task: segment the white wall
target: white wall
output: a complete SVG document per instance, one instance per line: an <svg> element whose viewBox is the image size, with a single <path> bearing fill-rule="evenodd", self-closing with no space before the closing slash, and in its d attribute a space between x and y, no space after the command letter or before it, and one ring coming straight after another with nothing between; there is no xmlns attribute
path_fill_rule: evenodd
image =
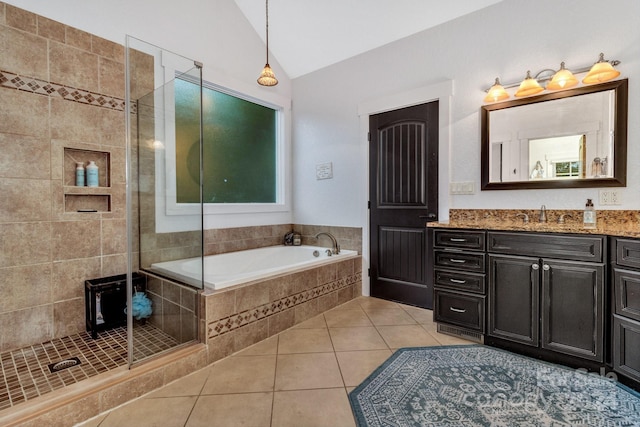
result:
<svg viewBox="0 0 640 427"><path fill-rule="evenodd" d="M494 208L535 209L544 204L550 209L581 209L588 197L597 201L598 189L480 191L480 109L484 95L483 89L491 85L497 75L505 82L520 81L529 69L534 73L545 68L559 68L560 61L565 61L568 68L586 66L596 61L601 51L609 59L622 60L618 68L629 81L628 166L627 187L620 190L624 204L607 208L640 209L640 120L635 120L640 114L640 24L640 3L636 0L614 0L604 3L598 0L508 0L475 13L293 80L294 104L294 222L366 227L366 213L368 166L366 159L367 143L357 115L357 108L364 102L453 79L454 91L451 109L449 158L441 156L440 163L450 172L443 178L454 182L475 181L476 194L451 196L444 191L440 195L440 219L447 218L447 208ZM329 161L334 163L334 179L319 181L315 179L315 164Z"/></svg>

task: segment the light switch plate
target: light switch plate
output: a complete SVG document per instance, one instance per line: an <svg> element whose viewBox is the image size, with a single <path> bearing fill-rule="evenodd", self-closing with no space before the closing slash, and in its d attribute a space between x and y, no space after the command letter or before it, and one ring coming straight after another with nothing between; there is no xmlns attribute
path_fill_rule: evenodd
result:
<svg viewBox="0 0 640 427"><path fill-rule="evenodd" d="M329 179L333 178L333 173L332 162L326 162L328 163L317 164L316 167L316 179L319 180Z"/></svg>
<svg viewBox="0 0 640 427"><path fill-rule="evenodd" d="M475 194L475 184L472 180L468 182L450 182L450 194L454 195Z"/></svg>

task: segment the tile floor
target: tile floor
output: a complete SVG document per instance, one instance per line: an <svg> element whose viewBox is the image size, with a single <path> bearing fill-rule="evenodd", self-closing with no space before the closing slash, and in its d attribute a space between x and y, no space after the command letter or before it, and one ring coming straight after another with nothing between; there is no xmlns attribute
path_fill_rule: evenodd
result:
<svg viewBox="0 0 640 427"><path fill-rule="evenodd" d="M15 350L0 353L0 411L23 402L116 368L128 365L127 352L127 327L118 327L99 332L97 340L92 339L90 332L84 332ZM136 326L134 337L134 357L138 360L164 351L178 345L176 340L151 324ZM56 372L50 372L48 365L76 356L81 364Z"/></svg>
<svg viewBox="0 0 640 427"><path fill-rule="evenodd" d="M125 425L140 427L176 427L219 426L276 427L355 426L347 394L388 358L394 350L402 347L468 344L468 341L437 333L431 311L368 297L360 297L309 320L116 409L80 424L83 427L119 427Z"/></svg>

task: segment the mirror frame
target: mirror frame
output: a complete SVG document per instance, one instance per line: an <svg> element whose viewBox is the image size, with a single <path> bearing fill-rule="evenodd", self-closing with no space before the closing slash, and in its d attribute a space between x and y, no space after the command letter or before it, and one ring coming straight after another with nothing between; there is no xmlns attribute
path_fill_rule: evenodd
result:
<svg viewBox="0 0 640 427"><path fill-rule="evenodd" d="M623 79L594 85L586 86L519 99L481 106L481 190L543 189L554 188L620 187L626 185L627 149L628 79ZM503 109L510 108L587 94L610 90L615 90L615 124L613 174L612 178L546 180L503 182L489 182L490 124L490 112Z"/></svg>

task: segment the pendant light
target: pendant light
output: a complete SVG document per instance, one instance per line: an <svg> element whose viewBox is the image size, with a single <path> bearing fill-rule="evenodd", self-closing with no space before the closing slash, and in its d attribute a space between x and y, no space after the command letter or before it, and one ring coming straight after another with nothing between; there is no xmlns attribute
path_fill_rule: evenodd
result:
<svg viewBox="0 0 640 427"><path fill-rule="evenodd" d="M268 0L266 0L266 64L261 73L257 81L260 85L267 86L274 86L278 84L278 81L276 77L269 64L269 34L268 27L269 29L268 18Z"/></svg>
<svg viewBox="0 0 640 427"><path fill-rule="evenodd" d="M497 77L493 86L489 89L487 94L485 98L484 97L484 102L496 102L504 100L509 98L509 95L501 84Z"/></svg>
<svg viewBox="0 0 640 427"><path fill-rule="evenodd" d="M610 62L604 59L604 54L600 53L598 62L595 63L591 68L589 72L582 81L585 84L589 84L600 83L608 81L613 79L619 76L620 72L616 70Z"/></svg>
<svg viewBox="0 0 640 427"><path fill-rule="evenodd" d="M522 97L536 94L545 90L539 84L536 79L531 77L530 72L531 71L527 71L526 77L520 85L518 90L515 94L516 97Z"/></svg>
<svg viewBox="0 0 640 427"><path fill-rule="evenodd" d="M565 63L561 61L560 69L556 72L551 80L546 87L547 90L560 90L569 88L574 86L578 84L578 81L571 71L565 68Z"/></svg>

